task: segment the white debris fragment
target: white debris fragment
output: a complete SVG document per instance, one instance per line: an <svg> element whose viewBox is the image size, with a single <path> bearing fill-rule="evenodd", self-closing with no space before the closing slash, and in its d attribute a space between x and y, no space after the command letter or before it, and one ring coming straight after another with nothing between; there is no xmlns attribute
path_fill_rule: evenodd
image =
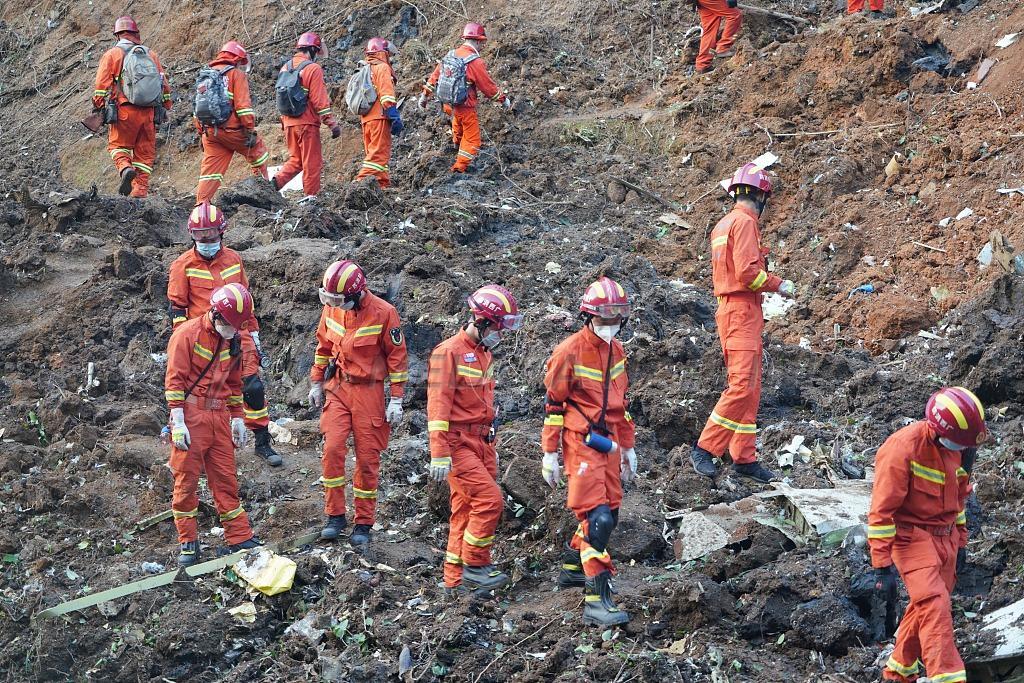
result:
<svg viewBox="0 0 1024 683"><path fill-rule="evenodd" d="M562 269L561 265L555 262L547 262L545 266L545 271L551 274L556 274L560 273Z"/></svg>
<svg viewBox="0 0 1024 683"><path fill-rule="evenodd" d="M1013 33L1011 34L1007 34L995 42L995 46L1004 49L1015 43L1020 33Z"/></svg>
<svg viewBox="0 0 1024 683"><path fill-rule="evenodd" d="M975 213L971 208L967 207L962 210L957 214L956 219L958 221L962 220L971 216Z"/></svg>
<svg viewBox="0 0 1024 683"><path fill-rule="evenodd" d="M788 299L774 292L764 296L762 302L762 307L763 319L768 320L784 317L788 311L796 305L796 301L792 299Z"/></svg>

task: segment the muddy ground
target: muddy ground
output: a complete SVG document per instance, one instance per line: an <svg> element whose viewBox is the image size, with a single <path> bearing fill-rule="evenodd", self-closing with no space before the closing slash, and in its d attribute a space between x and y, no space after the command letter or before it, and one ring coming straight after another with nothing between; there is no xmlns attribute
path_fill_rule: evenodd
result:
<svg viewBox="0 0 1024 683"><path fill-rule="evenodd" d="M884 644L873 643L848 587L865 562L861 548L816 542L798 548L778 530L752 525L746 540L684 565L674 560L666 513L738 500L758 490L725 474L714 484L691 472L688 452L723 384L705 235L729 205L715 185L738 165L770 149L778 191L765 216L773 269L798 283L798 304L769 323L759 446L767 463L797 434L823 454L785 472L797 486L833 486L843 463L866 467L885 436L920 414L926 395L943 384L969 385L987 403L995 438L978 459L970 571L953 604L958 638L967 659L992 647L979 633L980 616L1023 597L1024 536L1021 532L1024 281L976 258L996 229L1014 246L1024 246L1024 194L995 191L1021 186L1024 40L1000 50L993 43L1024 23L1024 9L997 1L915 17L901 2L880 22L802 0L761 4L809 20L808 25L748 13L736 55L702 78L692 74L694 16L687 3L551 2L358 2L329 7L262 2L217 8L215 23L205 5L136 2L130 7L173 77L175 108L161 139L151 198L141 202L117 197L104 139L81 137L94 69L120 5L45 1L0 9L0 164L5 182L0 206L0 668L8 680L241 681L394 679L404 667L406 680L874 681ZM348 187L362 152L357 127L350 118L339 141L325 141L325 191L313 206L282 200L235 165L217 200L231 216L226 242L243 254L272 364L266 377L273 419L290 418L297 444L280 445L287 466L271 471L247 449L238 455L242 495L259 535L275 542L317 527L321 513L316 415L305 405L321 270L336 257L361 262L375 291L395 287L410 349L411 380L406 412L384 459L378 530L365 557L341 542L291 553L300 568L292 591L256 601L256 622L242 624L226 611L250 599L224 572L45 622L31 617L42 608L142 577L144 561L173 566L177 550L171 521L137 533L135 522L168 508L171 480L157 436L166 416L162 395L167 266L183 249L200 155L186 92L196 69L229 36L255 46L252 80L262 132L280 164L285 145L272 113L272 77L297 32L317 27L335 54L324 66L337 96L364 40L379 33L400 44L399 93L414 99L417 83L454 39L467 11L486 21L492 40L484 56L515 99L514 114L483 108L485 147L472 174L452 179L443 116L404 105L407 131L395 145L393 191ZM623 630L603 632L579 625L580 592L554 590L560 546L575 525L563 509L565 492L547 493L539 476L543 360L578 323L574 311L584 285L603 273L622 282L637 308L621 335L628 349L641 476L628 490L611 550L619 565L618 599L634 618ZM424 369L430 348L457 328L466 293L492 279L511 288L528 314L524 330L499 348L502 482L509 499L494 551L515 584L492 602L446 599L438 586L446 532L445 489L425 483ZM306 616L325 633L313 641L284 631ZM968 88L985 58L998 60L979 88ZM926 56L949 61L936 72L919 66Z"/></svg>

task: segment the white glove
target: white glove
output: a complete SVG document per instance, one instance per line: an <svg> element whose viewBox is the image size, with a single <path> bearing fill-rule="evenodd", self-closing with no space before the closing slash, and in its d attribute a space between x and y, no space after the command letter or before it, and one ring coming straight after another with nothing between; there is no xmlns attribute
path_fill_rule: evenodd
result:
<svg viewBox="0 0 1024 683"><path fill-rule="evenodd" d="M794 298L796 291L794 282L790 280L784 280L780 285L778 290L779 294L786 298Z"/></svg>
<svg viewBox="0 0 1024 683"><path fill-rule="evenodd" d="M451 469L451 457L441 458L434 458L432 457L428 468L430 478L435 482L439 483L446 480Z"/></svg>
<svg viewBox="0 0 1024 683"><path fill-rule="evenodd" d="M425 92L422 92L417 100L417 104L420 109L427 109L427 96Z"/></svg>
<svg viewBox="0 0 1024 683"><path fill-rule="evenodd" d="M322 408L324 403L324 397L323 382L313 382L312 386L307 398L310 405L317 408Z"/></svg>
<svg viewBox="0 0 1024 683"><path fill-rule="evenodd" d="M188 450L190 446L190 434L185 422L183 408L172 408L170 414L172 425L172 439L174 446L180 450Z"/></svg>
<svg viewBox="0 0 1024 683"><path fill-rule="evenodd" d="M543 454L542 467L542 475L545 481L552 489L556 489L561 481L561 469L558 458L558 452L546 453Z"/></svg>
<svg viewBox="0 0 1024 683"><path fill-rule="evenodd" d="M513 106L513 104L511 98L506 95L506 96L503 102L503 105L506 110L511 110Z"/></svg>
<svg viewBox="0 0 1024 683"><path fill-rule="evenodd" d="M247 439L247 432L243 418L237 417L233 417L230 422L232 441L236 448L242 448L245 446Z"/></svg>
<svg viewBox="0 0 1024 683"><path fill-rule="evenodd" d="M401 421L403 414L402 398L396 397L392 397L390 400L385 412L385 418L388 423L395 424Z"/></svg>
<svg viewBox="0 0 1024 683"><path fill-rule="evenodd" d="M637 460L634 448L621 449L621 482L628 483L634 479L637 469Z"/></svg>

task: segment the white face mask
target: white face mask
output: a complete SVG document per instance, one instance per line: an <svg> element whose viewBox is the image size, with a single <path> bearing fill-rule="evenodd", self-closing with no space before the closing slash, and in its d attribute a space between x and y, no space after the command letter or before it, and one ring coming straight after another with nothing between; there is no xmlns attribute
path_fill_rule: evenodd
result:
<svg viewBox="0 0 1024 683"><path fill-rule="evenodd" d="M966 450L967 446L963 446L955 443L941 436L938 440L941 446L946 449L959 452L960 451Z"/></svg>
<svg viewBox="0 0 1024 683"><path fill-rule="evenodd" d="M501 339L501 333L497 331L493 331L481 337L481 342L486 348L491 349L497 346Z"/></svg>
<svg viewBox="0 0 1024 683"><path fill-rule="evenodd" d="M621 327L619 324L605 326L601 325L593 325L592 328L595 334L609 345Z"/></svg>
<svg viewBox="0 0 1024 683"><path fill-rule="evenodd" d="M214 324L217 332L223 339L228 340L232 339L236 334L237 332L235 328L218 320Z"/></svg>

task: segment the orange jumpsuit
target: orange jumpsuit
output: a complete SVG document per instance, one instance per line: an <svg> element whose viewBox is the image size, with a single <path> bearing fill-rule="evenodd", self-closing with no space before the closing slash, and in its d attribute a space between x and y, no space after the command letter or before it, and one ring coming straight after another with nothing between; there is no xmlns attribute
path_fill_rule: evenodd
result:
<svg viewBox="0 0 1024 683"><path fill-rule="evenodd" d="M608 505L616 519L622 499L620 472L620 449L633 448L635 439L635 426L627 409L628 380L624 348L616 338L610 347L587 326L556 346L546 364L547 412L542 433L543 452L556 452L561 444L568 485L568 506L581 522L569 545L580 552L584 573L589 577L614 569L608 549L600 551L589 544L588 513L601 505ZM605 377L610 377L605 422L609 437L620 446L606 454L584 445L584 437L592 425L596 425L601 416Z"/></svg>
<svg viewBox="0 0 1024 683"><path fill-rule="evenodd" d="M782 281L778 276L767 273L765 261L768 249L761 248L757 214L751 209L738 205L716 225L711 234L713 278L714 291L719 303L716 320L727 370L728 386L722 394L698 440L698 446L720 457L727 448L734 463L744 464L756 461L756 421L761 390L763 317L761 307L762 291L777 291Z"/></svg>
<svg viewBox="0 0 1024 683"><path fill-rule="evenodd" d="M427 401L428 433L432 465L450 465L449 479L451 516L443 573L446 587L461 585L463 565L477 567L491 564L491 548L504 505L502 492L497 482L497 458L495 445L487 439L495 417L492 353L474 340L463 330L434 348L428 364Z"/></svg>
<svg viewBox="0 0 1024 683"><path fill-rule="evenodd" d="M255 131L256 119L251 99L247 75L239 68L232 68L226 72L228 96L234 107L228 119L221 127L205 128L196 120L196 127L200 132L204 151L196 197L196 205L212 200L235 153L241 154L248 162L254 174L267 178L267 163L270 155L263 140L259 137L253 147L245 147L247 133ZM237 64L238 57L229 53L222 53L208 65L222 71Z"/></svg>
<svg viewBox="0 0 1024 683"><path fill-rule="evenodd" d="M174 331L168 346L168 357L165 381L165 396L169 408L183 408L186 425L190 434L190 447L186 452L172 446L169 464L174 476L172 510L180 543L197 540L198 482L201 471L205 470L210 490L224 530L226 542L231 545L241 543L253 537L248 517L239 500L235 458L229 419L242 416L241 361L230 356L227 342L216 332L207 315L184 322ZM187 397L187 392L212 359L213 364Z"/></svg>
<svg viewBox="0 0 1024 683"><path fill-rule="evenodd" d="M306 66L300 74L300 83L309 96L306 110L299 117L281 116L282 125L285 130L289 158L275 175L278 187L282 187L301 171L303 175L303 189L306 196L317 195L320 191L323 162L320 134L320 123L330 128L337 124L332 112L330 100L327 91L322 67L315 62ZM293 56L290 64L294 67L309 59L301 52Z"/></svg>
<svg viewBox="0 0 1024 683"><path fill-rule="evenodd" d="M696 68L701 69L708 67L714 58L710 51L724 52L733 46L742 24L742 12L737 8L728 7L726 0L697 0L697 10L701 22L702 32L698 55L696 59ZM718 33L724 21L720 39Z"/></svg>
<svg viewBox="0 0 1024 683"><path fill-rule="evenodd" d="M956 580L956 557L959 548L966 547L968 536L964 503L970 492L969 475L961 466L961 453L939 447L934 430L923 420L901 429L887 439L876 455L872 498L868 518L868 536L872 566L880 568L895 564L907 588L910 602L898 628L895 648L883 672L883 679L910 682L918 678L922 661L930 680L942 683L966 682L965 666L956 648L951 609L951 593Z"/></svg>
<svg viewBox="0 0 1024 683"><path fill-rule="evenodd" d="M865 0L847 0L847 13L852 14L857 13L863 10L865 4ZM884 8L884 0L869 0L869 9L872 11L882 11Z"/></svg>
<svg viewBox="0 0 1024 683"><path fill-rule="evenodd" d="M322 464L322 483L325 494L325 511L327 515L344 515L346 511L345 486L345 466L348 436L353 434L356 466L353 488L356 512L355 524L374 525L381 453L388 445L390 427L385 418L384 379L390 381L392 397L402 397L408 377L407 351L397 311L391 304L367 291L358 309L349 311L324 305L316 334L317 346L310 375L313 382L324 381L324 374L330 360L335 359L335 375L323 385L326 399L320 422L321 431L325 437Z"/></svg>
<svg viewBox="0 0 1024 683"><path fill-rule="evenodd" d="M503 103L507 96L498 86L490 75L484 62L480 57L467 64L468 97L462 104L451 107L445 104L444 111L452 116L452 134L454 144L459 147L457 158L452 170L461 172L465 171L478 153L481 145L481 136L477 112L478 91L493 101ZM440 61L424 86L425 92L432 95L435 91L441 72ZM472 47L465 44L455 49L455 55L462 59L479 53Z"/></svg>
<svg viewBox="0 0 1024 683"><path fill-rule="evenodd" d="M126 49L137 44L125 38L104 53L101 57L96 76L92 104L97 110L104 107L108 97L114 97L118 106L118 121L108 125L108 150L119 173L129 166L134 166L137 174L132 183L131 197L146 197L156 155L156 133L153 107L140 107L129 103L117 85L120 79ZM150 50L149 54L163 77L163 107L169 111L172 106L169 82L155 51Z"/></svg>
<svg viewBox="0 0 1024 683"><path fill-rule="evenodd" d="M394 71L389 63L372 56L367 60L371 66L371 78L378 97L367 114L361 116L363 138L366 155L356 180L372 176L376 177L380 186L384 188L390 186L389 165L392 144L391 123L383 111L397 104L395 85L397 81Z"/></svg>
<svg viewBox="0 0 1024 683"><path fill-rule="evenodd" d="M209 311L211 294L224 285L237 282L249 289L249 283L238 253L222 245L220 251L210 260L205 259L193 247L177 258L170 266L167 297L173 312L172 324L175 330L187 320L202 316ZM259 332L259 324L254 316L239 333L242 344L241 377L246 378L260 373L260 359L250 332ZM247 428L254 431L267 427L269 420L269 413L266 400L259 410L244 404L244 415Z"/></svg>

